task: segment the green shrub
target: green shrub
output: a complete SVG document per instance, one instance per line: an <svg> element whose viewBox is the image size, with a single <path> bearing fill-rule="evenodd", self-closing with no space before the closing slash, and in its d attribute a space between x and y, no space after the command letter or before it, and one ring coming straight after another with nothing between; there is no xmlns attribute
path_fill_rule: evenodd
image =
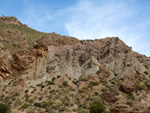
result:
<svg viewBox="0 0 150 113"><path fill-rule="evenodd" d="M150 113L150 106L148 109L148 113Z"/></svg>
<svg viewBox="0 0 150 113"><path fill-rule="evenodd" d="M66 81L64 81L63 84L63 86L68 86L68 82Z"/></svg>
<svg viewBox="0 0 150 113"><path fill-rule="evenodd" d="M118 74L116 73L114 73L114 76L118 76Z"/></svg>
<svg viewBox="0 0 150 113"><path fill-rule="evenodd" d="M90 109L90 113L104 113L105 111L105 106L99 101L95 101L91 104Z"/></svg>
<svg viewBox="0 0 150 113"><path fill-rule="evenodd" d="M34 109L29 109L25 112L28 113L36 113Z"/></svg>
<svg viewBox="0 0 150 113"><path fill-rule="evenodd" d="M25 109L29 107L29 104L25 104L27 103L23 104L22 109Z"/></svg>
<svg viewBox="0 0 150 113"><path fill-rule="evenodd" d="M91 82L92 87L93 86L96 86L100 84L99 82Z"/></svg>
<svg viewBox="0 0 150 113"><path fill-rule="evenodd" d="M46 82L50 85L54 85L54 82L52 81L48 81Z"/></svg>
<svg viewBox="0 0 150 113"><path fill-rule="evenodd" d="M150 89L150 80L146 80L144 83L147 88Z"/></svg>
<svg viewBox="0 0 150 113"><path fill-rule="evenodd" d="M135 98L133 94L134 93L129 93L127 96L128 99L135 100Z"/></svg>
<svg viewBox="0 0 150 113"><path fill-rule="evenodd" d="M25 90L25 93L28 93L29 91L30 90Z"/></svg>
<svg viewBox="0 0 150 113"><path fill-rule="evenodd" d="M34 106L39 107L41 107L41 103L34 103Z"/></svg>
<svg viewBox="0 0 150 113"><path fill-rule="evenodd" d="M53 83L54 82L56 78L54 76L52 79Z"/></svg>
<svg viewBox="0 0 150 113"><path fill-rule="evenodd" d="M10 111L10 105L6 104L0 103L0 113L9 113Z"/></svg>
<svg viewBox="0 0 150 113"><path fill-rule="evenodd" d="M58 75L57 78L60 78L62 76Z"/></svg>
<svg viewBox="0 0 150 113"><path fill-rule="evenodd" d="M85 113L85 112L82 108L80 111L79 109L79 113Z"/></svg>
<svg viewBox="0 0 150 113"><path fill-rule="evenodd" d="M147 71L143 72L147 75L148 75L148 72Z"/></svg>
<svg viewBox="0 0 150 113"><path fill-rule="evenodd" d="M14 106L18 106L21 105L21 100L19 98L15 101Z"/></svg>

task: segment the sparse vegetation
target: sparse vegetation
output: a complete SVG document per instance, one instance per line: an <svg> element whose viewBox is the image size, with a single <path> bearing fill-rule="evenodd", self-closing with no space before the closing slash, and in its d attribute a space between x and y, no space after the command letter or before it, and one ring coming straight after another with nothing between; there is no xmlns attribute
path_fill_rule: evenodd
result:
<svg viewBox="0 0 150 113"><path fill-rule="evenodd" d="M26 103L22 105L22 109L25 109L29 107L29 104Z"/></svg>
<svg viewBox="0 0 150 113"><path fill-rule="evenodd" d="M104 113L105 111L105 107L100 101L96 101L92 103L90 107L90 113Z"/></svg>

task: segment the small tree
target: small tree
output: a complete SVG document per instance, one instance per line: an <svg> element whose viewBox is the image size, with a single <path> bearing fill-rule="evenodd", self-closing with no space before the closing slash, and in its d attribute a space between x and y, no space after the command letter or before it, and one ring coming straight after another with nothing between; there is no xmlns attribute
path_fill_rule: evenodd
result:
<svg viewBox="0 0 150 113"><path fill-rule="evenodd" d="M91 104L90 109L90 113L104 113L105 111L105 106L99 101L95 101Z"/></svg>
<svg viewBox="0 0 150 113"><path fill-rule="evenodd" d="M0 103L0 113L9 113L10 109L10 105L6 104Z"/></svg>

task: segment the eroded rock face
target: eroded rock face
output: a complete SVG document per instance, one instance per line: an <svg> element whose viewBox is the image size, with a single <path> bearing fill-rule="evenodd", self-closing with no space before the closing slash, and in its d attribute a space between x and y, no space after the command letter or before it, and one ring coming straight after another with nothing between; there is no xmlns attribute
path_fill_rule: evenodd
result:
<svg viewBox="0 0 150 113"><path fill-rule="evenodd" d="M101 65L99 68L99 70L97 74L98 74L101 80L106 81L107 81L110 75L110 73L105 67L104 69L104 65Z"/></svg>
<svg viewBox="0 0 150 113"><path fill-rule="evenodd" d="M120 87L122 88L124 92L129 93L133 92L137 89L136 88L135 84L130 81L126 81L122 83Z"/></svg>
<svg viewBox="0 0 150 113"><path fill-rule="evenodd" d="M36 51L33 49L27 49L20 51L13 55L14 61L14 68L19 69L17 70L22 70L26 68L27 65L29 65L29 63L33 63L36 57Z"/></svg>
<svg viewBox="0 0 150 113"><path fill-rule="evenodd" d="M1 80L3 78L4 79L8 77L9 76L13 75L13 71L12 64L11 60L7 57L9 56L5 56L1 58L0 61L0 72Z"/></svg>
<svg viewBox="0 0 150 113"><path fill-rule="evenodd" d="M32 46L33 47L28 47L14 54L12 59L10 68L12 68L13 72L12 70L13 75L20 74L21 76L22 72L24 76L31 78L36 78L40 77L45 76L50 79L59 75L63 75L68 74L71 79L72 80L77 79L82 75L89 76L87 75L93 74L97 74L98 76L99 77L93 79L100 79L106 81L113 78L113 76L116 72L120 73L125 72L123 75L129 74L128 75L132 74L137 71L133 68L140 65L142 68L139 73L143 73L143 71L147 71L140 63L139 61L135 60L133 62L135 67L131 67L125 66L124 65L129 62L125 62L125 64L123 60L132 53L133 54L131 55L137 54L131 52L131 48L124 44L119 38L115 37L111 38L107 38L93 41L80 41L71 37L62 37L58 38L59 36L55 39L52 38L54 37L44 37L38 40L36 45ZM131 59L132 58L128 59L132 61L137 56L135 56ZM58 45L56 45L60 43L62 44ZM33 77L28 77L30 76L35 76ZM120 76L122 75L117 74ZM1 73L3 72L2 70Z"/></svg>
<svg viewBox="0 0 150 113"><path fill-rule="evenodd" d="M45 46L39 45L37 45L33 48L28 48L21 50L13 55L13 59L12 60L7 57L9 56L5 56L1 58L0 59L0 76L5 79L6 78L10 76L20 75L25 72L32 74L29 76L39 76L36 74L39 74L42 68L46 64L47 50ZM44 58L46 60L42 61L42 67L41 64L41 60ZM30 69L29 68L34 70L27 70ZM35 77L30 77L33 78ZM42 59L40 59L41 57Z"/></svg>

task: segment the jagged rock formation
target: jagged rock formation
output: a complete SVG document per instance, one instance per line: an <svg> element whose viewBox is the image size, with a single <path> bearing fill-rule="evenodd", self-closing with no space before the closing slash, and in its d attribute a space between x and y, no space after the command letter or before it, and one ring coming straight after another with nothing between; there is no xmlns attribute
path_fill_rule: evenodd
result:
<svg viewBox="0 0 150 113"><path fill-rule="evenodd" d="M36 45L32 48L28 48L20 51L13 55L13 59L12 60L10 59L6 56L2 57L0 60L1 63L0 68L0 74L1 78L5 79L9 77L15 77L19 75L20 77L22 74L23 79L26 74L26 78L38 78L38 75L46 63L47 48L43 46L39 45Z"/></svg>

